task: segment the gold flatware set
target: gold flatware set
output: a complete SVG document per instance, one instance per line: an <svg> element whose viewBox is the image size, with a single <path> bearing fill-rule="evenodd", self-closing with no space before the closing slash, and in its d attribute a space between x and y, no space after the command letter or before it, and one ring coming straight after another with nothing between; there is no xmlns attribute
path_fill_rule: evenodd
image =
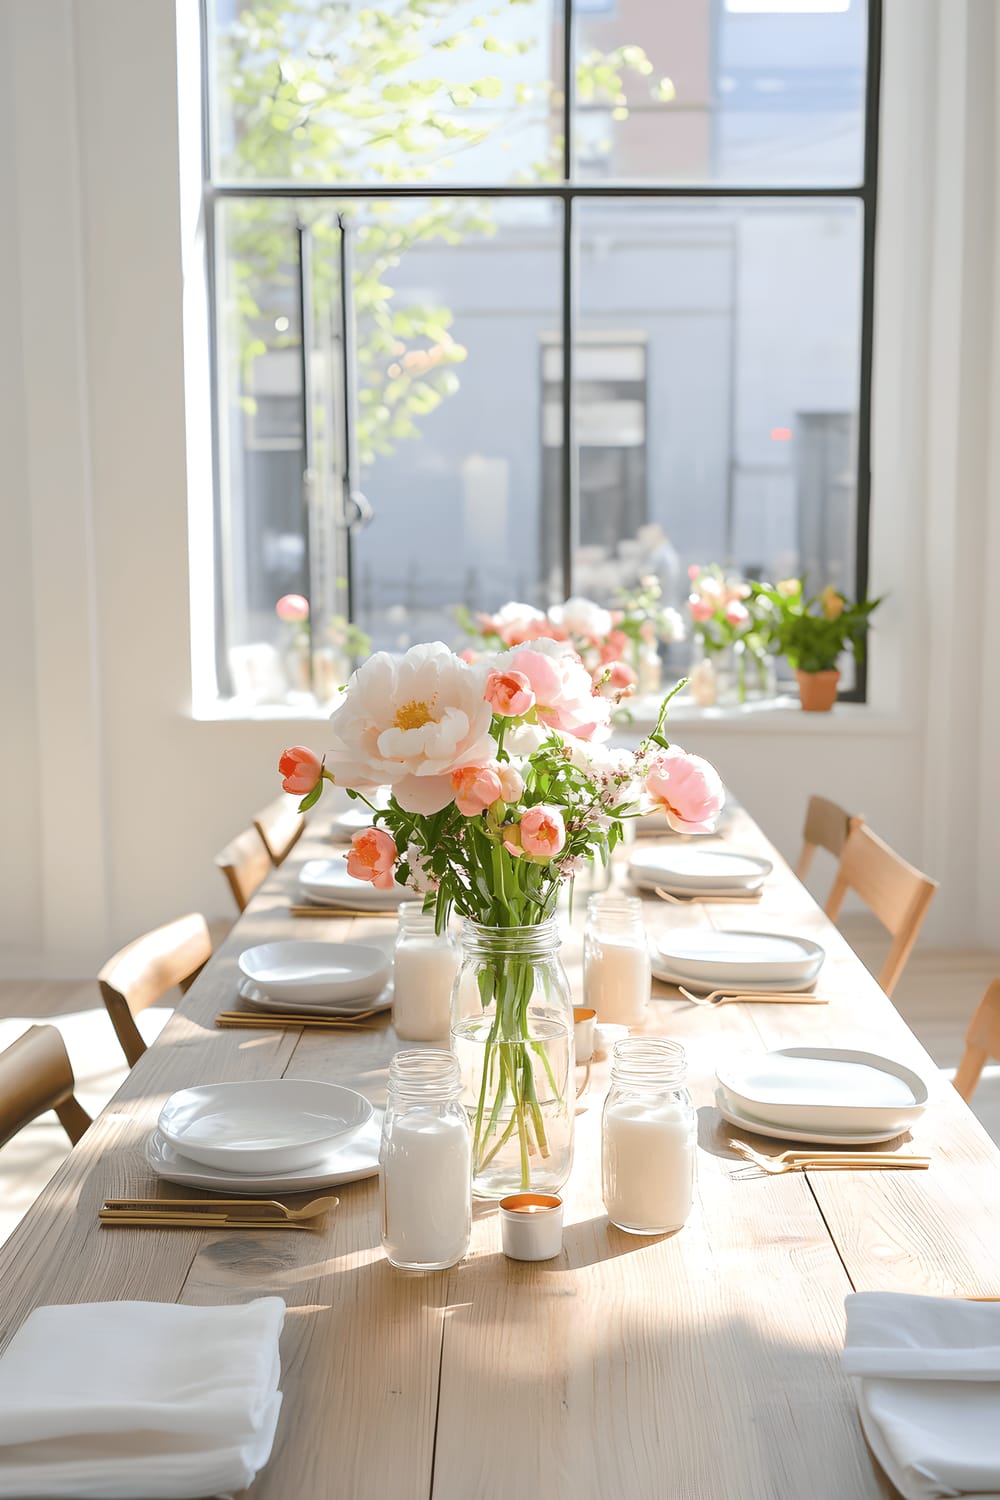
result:
<svg viewBox="0 0 1000 1500"><path fill-rule="evenodd" d="M99 1213L99 1221L107 1226L266 1229L277 1228L314 1229L318 1219L339 1204L339 1198L327 1195L299 1208L290 1208L276 1200L245 1198L210 1199L162 1198L106 1199Z"/></svg>
<svg viewBox="0 0 1000 1500"><path fill-rule="evenodd" d="M371 1030L367 1022L384 1011L372 1010L358 1013L349 1017L325 1016L312 1013L252 1012L239 1010L220 1012L215 1018L216 1028L284 1029L343 1030Z"/></svg>
<svg viewBox="0 0 1000 1500"><path fill-rule="evenodd" d="M707 891L681 895L671 892L657 885L654 889L656 895L665 902L684 906L698 903L707 904L720 904L724 903L745 905L759 903L763 893L762 887L748 891L746 895L726 894L717 894Z"/></svg>
<svg viewBox="0 0 1000 1500"><path fill-rule="evenodd" d="M371 918L397 920L398 914L396 908L368 910L329 906L292 904L289 908L290 915L294 917L331 919L336 918Z"/></svg>
<svg viewBox="0 0 1000 1500"><path fill-rule="evenodd" d="M822 1170L927 1170L932 1158L925 1156L874 1151L805 1151L789 1150L773 1156L756 1151L745 1143L731 1138L726 1145L748 1164L732 1174L735 1178L745 1179L751 1175L783 1175L787 1173Z"/></svg>
<svg viewBox="0 0 1000 1500"><path fill-rule="evenodd" d="M736 991L715 990L706 995L696 995L682 985L677 985L680 994L692 1004L710 1008L734 1002L764 1003L810 1004L819 1005L828 1003L828 999L808 991L745 992Z"/></svg>

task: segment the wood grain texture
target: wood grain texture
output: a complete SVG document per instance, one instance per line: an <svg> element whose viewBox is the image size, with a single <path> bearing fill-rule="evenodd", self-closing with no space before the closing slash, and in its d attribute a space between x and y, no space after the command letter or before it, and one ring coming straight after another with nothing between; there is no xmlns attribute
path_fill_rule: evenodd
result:
<svg viewBox="0 0 1000 1500"><path fill-rule="evenodd" d="M363 1032L342 1034L216 1029L213 1017L237 1004L237 953L255 943L291 936L391 943L392 929L376 919L295 919L290 912L299 860L331 853L309 830L286 864L270 876L156 1042L0 1252L3 1304L0 1340L5 1343L30 1309L42 1303L134 1297L208 1304L278 1293L290 1306L282 1346L285 1401L273 1458L250 1492L254 1500L402 1497L406 1500L605 1500L851 1500L892 1494L867 1452L840 1364L844 1293L855 1285L1000 1293L999 1156L949 1084L914 1137L936 1159L926 1174L830 1174L732 1182L731 1133L713 1106L715 1067L726 1052L813 1040L890 1051L932 1079L936 1071L878 986L746 815L735 807L725 827L725 845L773 859L775 869L756 908L645 903L650 934L704 927L798 932L819 939L830 954L819 981L828 1006L734 1005L706 1011L656 983L645 1030L674 1036L688 1049L701 1141L696 1210L681 1234L644 1240L608 1228L600 1193L599 1134L608 1063L596 1062L578 1113L577 1163L567 1189L564 1254L550 1264L521 1266L502 1257L495 1207L477 1209L471 1257L452 1272L423 1277L392 1273L380 1250L379 1197L374 1179L337 1188L342 1203L317 1233L100 1230L95 1212L105 1196L162 1194L144 1163L143 1144L169 1091L203 1080L288 1076L349 1082L380 1104L396 1039L388 1019ZM582 914L579 909L564 941L564 960L579 1000Z"/></svg>

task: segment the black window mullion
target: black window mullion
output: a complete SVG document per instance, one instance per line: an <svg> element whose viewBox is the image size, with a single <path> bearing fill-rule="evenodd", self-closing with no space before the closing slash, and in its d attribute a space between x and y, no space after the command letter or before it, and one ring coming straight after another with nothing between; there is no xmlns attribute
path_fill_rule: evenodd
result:
<svg viewBox="0 0 1000 1500"><path fill-rule="evenodd" d="M573 198L569 190L574 174L573 125L575 82L574 0L563 0L563 176L566 195L563 199L562 227L563 241L562 270L562 457L560 503L560 528L563 599L573 596L574 556L577 537L578 491L579 468L575 442L573 371L574 307L573 249L574 245Z"/></svg>

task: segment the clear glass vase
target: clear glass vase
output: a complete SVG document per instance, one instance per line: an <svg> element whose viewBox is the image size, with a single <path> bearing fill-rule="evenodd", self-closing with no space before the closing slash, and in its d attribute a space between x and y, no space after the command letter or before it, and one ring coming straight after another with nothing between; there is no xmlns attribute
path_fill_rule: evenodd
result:
<svg viewBox="0 0 1000 1500"><path fill-rule="evenodd" d="M461 1069L464 1101L470 1116L473 1138L473 1191L477 1196L498 1199L522 1191L556 1192L566 1183L572 1166L575 1101L574 1023L571 992L559 958L559 935L556 919L551 917L535 926L497 928L466 922L462 940L463 961L453 989L451 1043Z"/></svg>

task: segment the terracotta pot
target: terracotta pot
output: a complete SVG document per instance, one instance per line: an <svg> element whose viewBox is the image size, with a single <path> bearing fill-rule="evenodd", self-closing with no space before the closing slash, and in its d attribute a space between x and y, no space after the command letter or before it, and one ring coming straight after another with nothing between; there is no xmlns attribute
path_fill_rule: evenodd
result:
<svg viewBox="0 0 1000 1500"><path fill-rule="evenodd" d="M812 673L797 670L796 675L798 682L802 709L808 711L830 711L836 700L840 674L839 670L833 669Z"/></svg>

